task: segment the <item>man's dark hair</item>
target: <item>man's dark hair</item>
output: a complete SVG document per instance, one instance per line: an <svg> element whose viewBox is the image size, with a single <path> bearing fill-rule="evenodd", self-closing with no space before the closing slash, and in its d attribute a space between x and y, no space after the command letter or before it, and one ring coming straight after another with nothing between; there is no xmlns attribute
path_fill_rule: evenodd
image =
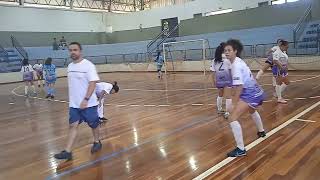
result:
<svg viewBox="0 0 320 180"><path fill-rule="evenodd" d="M78 42L72 42L68 45L70 46L71 45L77 45L80 49L81 51L82 49L82 47L80 43Z"/></svg>

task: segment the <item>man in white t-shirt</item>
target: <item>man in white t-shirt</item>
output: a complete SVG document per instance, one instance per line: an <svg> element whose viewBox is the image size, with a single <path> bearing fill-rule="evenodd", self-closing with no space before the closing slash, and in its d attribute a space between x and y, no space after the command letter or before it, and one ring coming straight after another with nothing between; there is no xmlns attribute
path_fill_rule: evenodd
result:
<svg viewBox="0 0 320 180"><path fill-rule="evenodd" d="M98 151L102 148L102 145L99 138L99 119L97 111L98 102L96 94L94 93L96 86L96 82L99 81L99 78L94 64L87 60L82 58L81 51L82 53L82 49L80 44L76 42L72 42L69 46L69 51L71 55L72 62L68 65L68 76L69 98L69 121L70 127L68 141L67 146L65 150L53 156L58 159L63 159L72 160L72 146L76 138L77 133L79 124L85 121L92 130L94 141L93 145L91 149L91 153L94 153Z"/></svg>

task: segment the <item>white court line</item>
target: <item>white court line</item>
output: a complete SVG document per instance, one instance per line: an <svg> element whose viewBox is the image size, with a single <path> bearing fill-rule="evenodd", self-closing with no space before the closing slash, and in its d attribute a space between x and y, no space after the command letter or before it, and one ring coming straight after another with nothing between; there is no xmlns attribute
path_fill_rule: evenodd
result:
<svg viewBox="0 0 320 180"><path fill-rule="evenodd" d="M203 106L203 104L190 104L193 106Z"/></svg>
<svg viewBox="0 0 320 180"><path fill-rule="evenodd" d="M300 118L296 119L296 121L309 122L315 123L316 121L311 120L299 119Z"/></svg>
<svg viewBox="0 0 320 180"><path fill-rule="evenodd" d="M157 105L160 107L169 107L171 105Z"/></svg>
<svg viewBox="0 0 320 180"><path fill-rule="evenodd" d="M314 87L311 89L315 89L319 87L320 87L320 85L318 85Z"/></svg>
<svg viewBox="0 0 320 180"><path fill-rule="evenodd" d="M247 150L249 150L256 146L274 134L290 124L295 121L300 117L307 113L319 105L320 105L320 101L319 101L311 106L290 119L267 133L266 137L264 138L260 138L254 141L248 145L246 147ZM235 159L237 159L234 157L229 157L210 168L209 169L193 179L194 180L201 180L209 176L217 171Z"/></svg>
<svg viewBox="0 0 320 180"><path fill-rule="evenodd" d="M141 105L129 105L132 107L139 107Z"/></svg>
<svg viewBox="0 0 320 180"><path fill-rule="evenodd" d="M126 105L117 105L117 107L124 107L128 105Z"/></svg>
<svg viewBox="0 0 320 180"><path fill-rule="evenodd" d="M155 107L157 105L142 105L145 107Z"/></svg>

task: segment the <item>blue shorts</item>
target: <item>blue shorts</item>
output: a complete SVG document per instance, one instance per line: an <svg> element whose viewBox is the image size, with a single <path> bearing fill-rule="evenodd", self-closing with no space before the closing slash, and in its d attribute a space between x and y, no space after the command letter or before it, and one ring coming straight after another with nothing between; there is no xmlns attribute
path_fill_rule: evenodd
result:
<svg viewBox="0 0 320 180"><path fill-rule="evenodd" d="M45 79L46 83L49 84L55 83L57 78L55 77L57 76L46 76Z"/></svg>
<svg viewBox="0 0 320 180"><path fill-rule="evenodd" d="M264 62L266 63L272 66L273 66L273 57L272 56L268 56L267 60Z"/></svg>
<svg viewBox="0 0 320 180"><path fill-rule="evenodd" d="M89 127L90 127L93 129L97 128L99 124L99 119L97 110L97 106L92 106L94 107L89 107L85 109L75 108L70 107L69 110L69 124L71 124L78 121L80 125L83 121L87 123Z"/></svg>
<svg viewBox="0 0 320 180"><path fill-rule="evenodd" d="M163 65L157 65L157 71L161 71Z"/></svg>
<svg viewBox="0 0 320 180"><path fill-rule="evenodd" d="M278 77L279 76L286 77L288 75L288 71L286 70L281 69L277 66L276 65L272 67L272 72L274 76Z"/></svg>

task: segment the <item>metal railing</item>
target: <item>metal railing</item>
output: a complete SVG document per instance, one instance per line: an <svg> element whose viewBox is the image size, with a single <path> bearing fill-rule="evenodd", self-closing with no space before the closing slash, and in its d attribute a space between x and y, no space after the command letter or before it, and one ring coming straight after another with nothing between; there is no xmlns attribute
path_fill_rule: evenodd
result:
<svg viewBox="0 0 320 180"><path fill-rule="evenodd" d="M11 36L12 45L19 53L24 59L28 59L28 54L21 44L19 42L14 36Z"/></svg>
<svg viewBox="0 0 320 180"><path fill-rule="evenodd" d="M170 39L170 36L178 29L180 25L178 23L176 26L167 33L167 32L168 31L164 30L150 42L147 46L147 52L149 56L149 59L153 58L152 57L152 53L161 47L163 42L164 42L168 39Z"/></svg>
<svg viewBox="0 0 320 180"><path fill-rule="evenodd" d="M0 45L0 62L8 62L9 60L8 56L9 56L7 51Z"/></svg>
<svg viewBox="0 0 320 180"><path fill-rule="evenodd" d="M312 4L310 4L303 15L299 20L295 27L294 26L293 33L294 38L293 36L294 43L295 42L296 42L300 40L300 38L309 22L310 22L312 18L311 13L312 8Z"/></svg>

